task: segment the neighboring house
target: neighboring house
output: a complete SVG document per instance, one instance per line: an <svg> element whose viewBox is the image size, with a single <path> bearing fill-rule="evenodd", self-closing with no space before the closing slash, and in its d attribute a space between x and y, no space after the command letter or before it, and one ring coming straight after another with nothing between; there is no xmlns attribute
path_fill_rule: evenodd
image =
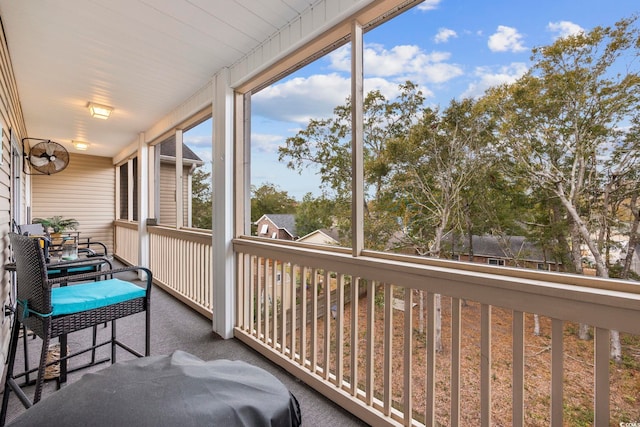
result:
<svg viewBox="0 0 640 427"><path fill-rule="evenodd" d="M317 244L332 245L339 245L339 237L337 231L333 229L319 229L321 230L316 230L298 239L298 242L311 243Z"/></svg>
<svg viewBox="0 0 640 427"><path fill-rule="evenodd" d="M176 170L175 166L176 162L176 146L175 137L173 137L160 144L160 158L159 177L160 187L159 191L160 205L158 222L162 224L175 226L177 221L176 214ZM196 168L204 165L204 161L199 158L188 146L182 144L183 183L182 187L183 213L183 226L192 227L192 180L193 174Z"/></svg>
<svg viewBox="0 0 640 427"><path fill-rule="evenodd" d="M297 240L299 236L296 234L295 218L295 214L265 214L255 222L257 236L285 240Z"/></svg>
<svg viewBox="0 0 640 427"><path fill-rule="evenodd" d="M502 238L491 235L481 235L483 236L472 235L472 243L473 262L501 266L514 266L541 270L562 271L562 266L554 261L549 259L540 247L526 240L525 236L509 236ZM468 237L462 237L458 242L453 250L454 258L463 261L470 261Z"/></svg>

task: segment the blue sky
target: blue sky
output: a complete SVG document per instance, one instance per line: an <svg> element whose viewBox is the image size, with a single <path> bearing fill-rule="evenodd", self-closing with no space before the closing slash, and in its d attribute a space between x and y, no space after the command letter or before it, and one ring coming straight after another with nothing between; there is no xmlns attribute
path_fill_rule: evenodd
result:
<svg viewBox="0 0 640 427"><path fill-rule="evenodd" d="M531 48L551 44L556 38L579 31L587 31L598 25L607 26L640 11L640 2L636 0L539 0L535 1L501 0L427 0L417 7L365 34L365 91L377 89L389 98L395 97L399 83L409 80L419 84L430 105L446 106L451 98L479 96L490 86L515 80L530 67ZM345 46L258 93L252 98L252 184L272 183L299 200L308 192L318 194L318 180L313 169L308 170L301 176L277 162L277 149L286 139L305 127L309 119L329 116L335 106L344 104L349 92L349 46ZM208 130L196 129L184 135L188 144L197 150L200 142L208 139Z"/></svg>

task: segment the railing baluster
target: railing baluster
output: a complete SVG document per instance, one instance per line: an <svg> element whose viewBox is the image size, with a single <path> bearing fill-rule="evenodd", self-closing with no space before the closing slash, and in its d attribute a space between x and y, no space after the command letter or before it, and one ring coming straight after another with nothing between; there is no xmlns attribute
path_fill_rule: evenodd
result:
<svg viewBox="0 0 640 427"><path fill-rule="evenodd" d="M273 341L270 336L270 329L271 325L270 318L271 317L270 310L270 292L271 284L270 265L272 261L271 259L265 259L264 278L264 284L262 288L263 297L261 298L264 309L264 334L263 341L267 344Z"/></svg>
<svg viewBox="0 0 640 427"><path fill-rule="evenodd" d="M435 426L435 388L436 348L435 344L436 326L435 294L429 292L427 295L427 302L426 306L427 314L427 324L426 331L427 335L426 352L426 396L425 419L425 424L429 427Z"/></svg>
<svg viewBox="0 0 640 427"><path fill-rule="evenodd" d="M564 353L563 348L563 321L558 319L552 319L551 362L551 426L559 426L563 425L563 362Z"/></svg>
<svg viewBox="0 0 640 427"><path fill-rule="evenodd" d="M262 309L263 305L262 300L262 294L263 284L265 275L266 265L269 259L265 258L261 258L259 261L255 292L255 300L256 310L255 308L256 325L255 329L256 337L260 340L262 340Z"/></svg>
<svg viewBox="0 0 640 427"><path fill-rule="evenodd" d="M297 293L296 288L295 273L297 266L289 262L289 275L288 273L289 281L289 286L288 286L290 298L289 300L290 304L290 327L289 331L290 339L290 344L289 355L292 360L295 360L296 354L296 337L297 339L296 330L296 301Z"/></svg>
<svg viewBox="0 0 640 427"><path fill-rule="evenodd" d="M323 356L324 360L323 365L323 376L326 381L328 381L330 376L330 359L331 325L331 301L330 292L331 294L330 277L329 273L326 269L324 272L324 296L325 300L324 325L324 341Z"/></svg>
<svg viewBox="0 0 640 427"><path fill-rule="evenodd" d="M461 341L461 300L458 298L451 298L451 361L451 419L450 421L451 427L457 427L460 423L460 376L461 372L460 367Z"/></svg>
<svg viewBox="0 0 640 427"><path fill-rule="evenodd" d="M350 324L351 334L350 332L351 341L350 345L351 351L350 356L350 380L351 386L350 390L352 397L357 395L359 379L358 370L359 340L359 293L360 277L351 277L351 291L350 316L351 320Z"/></svg>
<svg viewBox="0 0 640 427"><path fill-rule="evenodd" d="M277 282L277 261L272 259L271 268L271 287L270 291L271 301L271 322L272 332L271 334L272 340L271 344L273 348L277 348L279 340L278 333L278 300L277 289L278 291Z"/></svg>
<svg viewBox="0 0 640 427"><path fill-rule="evenodd" d="M285 272L285 262L281 260L273 260L277 265L279 262L280 282L280 290L279 288L280 304L279 317L281 334L280 339L280 352L285 355L287 346L286 345L287 338L286 337L286 295Z"/></svg>
<svg viewBox="0 0 640 427"><path fill-rule="evenodd" d="M610 346L610 330L596 327L594 333L595 358L594 365L595 402L594 407L595 412L594 417L594 425L599 426L608 425L610 418L610 410L609 406L610 398L609 380Z"/></svg>
<svg viewBox="0 0 640 427"><path fill-rule="evenodd" d="M344 364L344 287L344 276L341 272L337 277L337 299L335 308L336 332L336 363L335 372L336 384L339 388L343 388ZM334 311L332 307L332 312Z"/></svg>
<svg viewBox="0 0 640 427"><path fill-rule="evenodd" d="M307 267L301 267L301 299L300 305L301 309L300 317L301 315L300 328L300 363L303 367L307 358L307 325L308 321L307 310L307 289L308 281L307 276L309 271Z"/></svg>
<svg viewBox="0 0 640 427"><path fill-rule="evenodd" d="M513 311L512 326L512 349L513 353L512 388L512 425L515 427L522 427L524 424L524 334L524 313L520 311Z"/></svg>
<svg viewBox="0 0 640 427"><path fill-rule="evenodd" d="M491 423L491 306L487 304L481 304L481 311L481 381L480 385L481 391L481 425L484 427L489 427Z"/></svg>
<svg viewBox="0 0 640 427"><path fill-rule="evenodd" d="M367 318L366 339L366 391L366 402L370 407L373 403L374 393L374 382L375 340L376 336L375 331L375 296L376 282L372 280L367 280Z"/></svg>
<svg viewBox="0 0 640 427"><path fill-rule="evenodd" d="M313 268L311 271L312 277L311 283L312 281L311 315L312 317L311 322L310 353L311 351L310 364L310 369L313 374L317 372L318 353L317 351L318 343L318 296L318 274L317 269Z"/></svg>
<svg viewBox="0 0 640 427"><path fill-rule="evenodd" d="M393 347L393 306L392 301L393 285L385 284L384 287L384 358L383 385L383 403L384 413L387 417L390 415L392 407L392 369Z"/></svg>
<svg viewBox="0 0 640 427"><path fill-rule="evenodd" d="M404 388L403 392L404 400L404 425L409 427L412 423L413 409L413 380L412 376L413 368L413 315L412 311L413 307L413 290L405 287L404 292L405 299L404 304L404 359L403 363L404 369Z"/></svg>

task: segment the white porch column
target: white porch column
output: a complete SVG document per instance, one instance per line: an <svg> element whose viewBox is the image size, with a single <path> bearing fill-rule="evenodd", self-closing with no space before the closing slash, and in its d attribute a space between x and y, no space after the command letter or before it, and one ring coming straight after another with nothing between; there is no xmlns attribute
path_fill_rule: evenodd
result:
<svg viewBox="0 0 640 427"><path fill-rule="evenodd" d="M142 266L149 267L150 263L149 244L149 238L146 224L146 220L149 216L149 194L153 194L153 181L149 175L149 148L145 141L144 133L139 133L139 140L137 158L137 181L138 192L137 196L138 200L138 229L139 243L138 264Z"/></svg>
<svg viewBox="0 0 640 427"><path fill-rule="evenodd" d="M225 68L214 76L213 87L213 169L212 173L213 183L212 189L213 211L212 235L213 259L213 331L225 338L232 338L235 318L235 279L234 258L232 243L234 227L233 166L233 91L229 86L229 70Z"/></svg>
<svg viewBox="0 0 640 427"><path fill-rule="evenodd" d="M183 129L177 129L175 133L175 148L176 170L176 190L175 194L176 200L176 228L179 229L184 226L184 220L183 189L184 181L183 183L184 170L182 149L183 147Z"/></svg>

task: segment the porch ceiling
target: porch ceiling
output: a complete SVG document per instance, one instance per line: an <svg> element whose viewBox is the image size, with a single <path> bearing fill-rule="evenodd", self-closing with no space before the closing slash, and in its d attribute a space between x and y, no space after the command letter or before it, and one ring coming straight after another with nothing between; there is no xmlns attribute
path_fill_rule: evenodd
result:
<svg viewBox="0 0 640 427"><path fill-rule="evenodd" d="M26 1L0 0L0 12L12 62L29 137L51 139L62 143L73 153L72 140L82 140L92 144L86 154L112 157L136 140L139 133L144 131L202 87L220 68L232 65L309 7L316 0L64 0L32 0ZM114 107L111 118L106 121L90 117L87 107L89 101Z"/></svg>

